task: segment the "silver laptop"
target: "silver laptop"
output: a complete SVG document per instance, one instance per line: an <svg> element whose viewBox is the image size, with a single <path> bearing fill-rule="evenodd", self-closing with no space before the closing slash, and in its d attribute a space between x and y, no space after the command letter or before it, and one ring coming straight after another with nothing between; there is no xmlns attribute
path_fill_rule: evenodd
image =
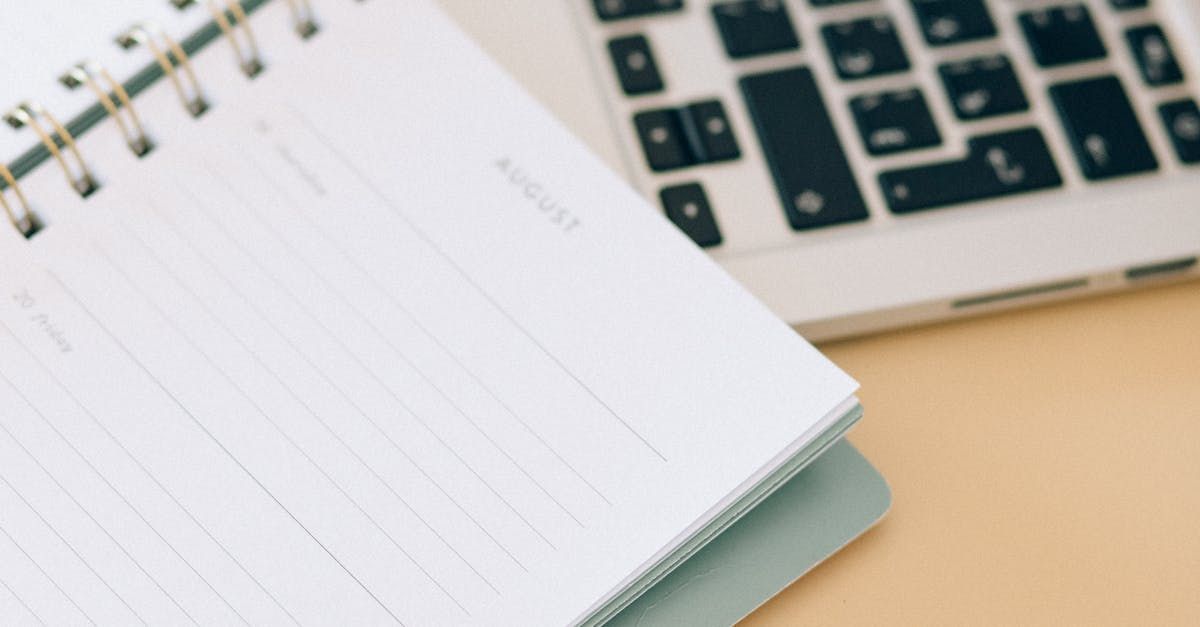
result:
<svg viewBox="0 0 1200 627"><path fill-rule="evenodd" d="M1200 110L1200 1L1183 0L565 0L564 10L541 3L518 3L504 23L525 37L525 48L506 59L518 76L557 67L551 105L558 111L604 111L605 127L570 123L601 151L616 156L631 181L739 280L812 339L826 339L1020 305L1200 276Z"/></svg>

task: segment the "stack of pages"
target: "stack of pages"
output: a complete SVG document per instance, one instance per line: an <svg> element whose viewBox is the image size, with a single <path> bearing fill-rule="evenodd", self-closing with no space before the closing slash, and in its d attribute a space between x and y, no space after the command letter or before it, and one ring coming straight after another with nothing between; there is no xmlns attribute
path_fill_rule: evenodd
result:
<svg viewBox="0 0 1200 627"><path fill-rule="evenodd" d="M273 47L253 81L234 71L226 49L203 53L196 67L231 66L204 77L211 110L193 120L165 80L137 99L156 146L144 159L133 156L114 127L100 126L79 143L100 187L82 199L51 160L20 182L42 229L29 239L6 227L0 237L0 616L15 624L588 624L610 617L835 442L860 415L853 382L738 286L526 95L427 1L329 3L319 36L305 42L290 33L286 4L270 3L254 23Z"/></svg>

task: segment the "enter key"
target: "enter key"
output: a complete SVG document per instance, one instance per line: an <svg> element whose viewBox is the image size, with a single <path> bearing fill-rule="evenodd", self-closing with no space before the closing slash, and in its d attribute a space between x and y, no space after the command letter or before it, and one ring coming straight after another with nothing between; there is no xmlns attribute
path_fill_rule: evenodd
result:
<svg viewBox="0 0 1200 627"><path fill-rule="evenodd" d="M879 177L884 195L892 212L899 214L990 199L1061 186L1062 180L1040 131L1035 128L1022 129L975 137L968 141L968 155L964 159L883 172Z"/></svg>

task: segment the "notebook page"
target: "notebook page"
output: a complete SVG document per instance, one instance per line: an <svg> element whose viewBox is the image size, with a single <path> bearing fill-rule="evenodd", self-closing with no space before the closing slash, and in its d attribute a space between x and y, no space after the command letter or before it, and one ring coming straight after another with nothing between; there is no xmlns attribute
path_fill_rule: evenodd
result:
<svg viewBox="0 0 1200 627"><path fill-rule="evenodd" d="M753 301L502 77L446 21L421 2L394 8L376 3L340 13L302 55L280 60L241 94L230 94L192 130L185 129L77 208L31 242L5 241L4 301L0 306L4 403L16 408L0 469L10 541L0 580L34 587L18 598L100 622L246 622L564 623L581 616L786 451L798 449L854 385ZM379 67L396 72L381 89Z"/></svg>

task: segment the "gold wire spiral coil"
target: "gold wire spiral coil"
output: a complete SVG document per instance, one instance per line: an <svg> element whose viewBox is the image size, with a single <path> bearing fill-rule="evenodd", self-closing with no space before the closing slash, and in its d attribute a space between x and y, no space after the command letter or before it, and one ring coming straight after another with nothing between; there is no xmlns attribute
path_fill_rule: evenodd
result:
<svg viewBox="0 0 1200 627"><path fill-rule="evenodd" d="M84 198L100 188L79 151L72 134L51 114L38 104L26 102L19 105L5 116L9 122L19 128L27 125L34 131L61 167L71 187ZM78 172L73 171L59 145L60 141L71 154L76 162ZM53 135L41 124L40 119L44 119L53 130Z"/></svg>
<svg viewBox="0 0 1200 627"><path fill-rule="evenodd" d="M194 117L200 116L209 108L187 55L181 46L172 38L160 29L146 24L138 24L116 38L116 42L123 48L130 49L138 45L145 45L155 58L164 73L172 82L186 110ZM177 64L190 86L190 93L176 69ZM169 56L151 33L156 32L170 54Z"/></svg>
<svg viewBox="0 0 1200 627"><path fill-rule="evenodd" d="M246 76L252 78L258 75L264 68L255 38L246 13L238 0L226 0L224 9L220 8L215 0L208 0L207 5L215 21L231 45L238 60L240 68ZM235 27L240 27L245 40L245 50L235 31ZM233 14L235 22L231 23L227 14Z"/></svg>
<svg viewBox="0 0 1200 627"><path fill-rule="evenodd" d="M7 185L19 202L21 211L19 215L12 207L1 190L0 193L0 204L12 225L25 237L29 238L37 232L41 226L36 216L30 207L18 183L12 173L4 164L0 163L0 177Z"/></svg>
<svg viewBox="0 0 1200 627"><path fill-rule="evenodd" d="M115 121L131 150L139 157L145 156L154 147L145 132L130 97L124 87L104 67L89 61L78 63L59 79L62 83L72 89L85 85L94 93L111 118ZM102 88L98 80L102 79L109 89ZM125 112L127 116L121 116L121 110ZM112 94L116 95L117 103L113 99Z"/></svg>
<svg viewBox="0 0 1200 627"><path fill-rule="evenodd" d="M315 17L315 13L309 0L287 0L292 13L295 31L303 38L306 39L317 33L319 29Z"/></svg>
<svg viewBox="0 0 1200 627"><path fill-rule="evenodd" d="M319 29L316 19L316 15L309 0L286 0L292 15L295 30L299 36L306 39L317 33ZM170 0L171 4L180 10L185 10L196 4L198 0ZM243 19L237 14L244 14L244 9L239 2L237 7L230 6L229 9L239 20ZM228 36L230 31L223 28ZM210 4L210 11L214 8ZM218 19L218 26L222 25Z"/></svg>

